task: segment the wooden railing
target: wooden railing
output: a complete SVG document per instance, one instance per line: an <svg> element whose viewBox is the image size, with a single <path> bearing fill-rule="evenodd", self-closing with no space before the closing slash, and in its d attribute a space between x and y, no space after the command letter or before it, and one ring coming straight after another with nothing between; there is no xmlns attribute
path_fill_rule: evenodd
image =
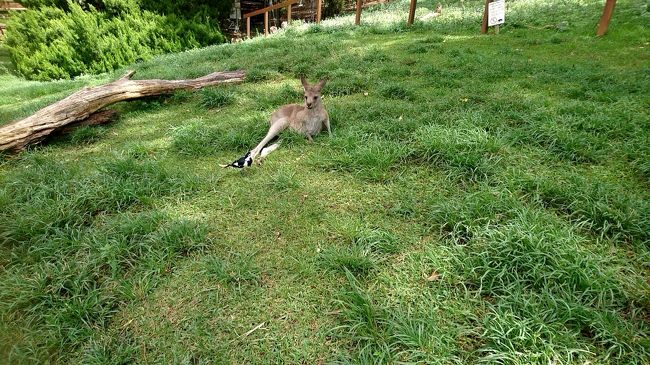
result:
<svg viewBox="0 0 650 365"><path fill-rule="evenodd" d="M20 10L27 10L23 6L16 2L12 1L0 1L0 36L4 36L5 31L6 27L3 20L9 16L9 11Z"/></svg>
<svg viewBox="0 0 650 365"><path fill-rule="evenodd" d="M0 1L0 11L19 10L27 10L22 5L14 1Z"/></svg>
<svg viewBox="0 0 650 365"><path fill-rule="evenodd" d="M288 0L283 2L257 10L244 14L243 17L246 21L246 32L247 38L250 38L250 22L251 17L262 14L264 14L264 35L268 35L269 30L268 23L268 13L273 10L287 7L287 21L291 23L292 5L299 2L301 0ZM321 16L322 0L317 0L316 13L316 22L320 24Z"/></svg>

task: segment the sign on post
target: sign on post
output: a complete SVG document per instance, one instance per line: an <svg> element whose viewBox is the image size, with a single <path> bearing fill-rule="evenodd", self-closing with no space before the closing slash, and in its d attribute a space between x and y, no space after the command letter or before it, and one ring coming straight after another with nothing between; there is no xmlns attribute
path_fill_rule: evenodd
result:
<svg viewBox="0 0 650 365"><path fill-rule="evenodd" d="M499 25L504 23L505 15L505 0L498 0L489 3L488 8L488 26L492 26Z"/></svg>

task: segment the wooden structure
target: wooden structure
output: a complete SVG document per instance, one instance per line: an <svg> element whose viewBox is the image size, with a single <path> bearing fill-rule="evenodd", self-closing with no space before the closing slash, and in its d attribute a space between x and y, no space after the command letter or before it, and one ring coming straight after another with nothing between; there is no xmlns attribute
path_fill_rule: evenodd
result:
<svg viewBox="0 0 650 365"><path fill-rule="evenodd" d="M243 17L246 21L246 37L250 39L251 19L254 16L264 14L264 35L268 35L269 29L269 12L276 9L287 8L287 21L290 22L292 14L292 5L298 3L299 0L287 0L281 3L265 7L261 9L250 12L243 15Z"/></svg>
<svg viewBox="0 0 650 365"><path fill-rule="evenodd" d="M597 30L597 36L603 36L606 32L608 28L611 17L613 13L616 2L616 0L606 0L605 7L604 5L603 13L599 22Z"/></svg>
<svg viewBox="0 0 650 365"><path fill-rule="evenodd" d="M80 90L60 101L44 108L24 119L12 122L0 127L0 151L21 151L31 144L40 142L48 136L71 126L106 123L110 118L112 112L104 112L100 115L96 115L101 108L116 102L169 93L178 90L194 90L209 86L226 83L240 82L244 80L245 71L236 71L216 72L196 79L180 80L130 80L135 71L129 72L121 78L110 83Z"/></svg>
<svg viewBox="0 0 650 365"><path fill-rule="evenodd" d="M11 11L16 11L27 10L22 5L14 1L8 1L0 0L0 36L4 35L6 27L4 20L8 18Z"/></svg>
<svg viewBox="0 0 650 365"><path fill-rule="evenodd" d="M5 12L16 10L17 11L25 10L27 9L17 2L14 1L10 1L0 0L0 11Z"/></svg>
<svg viewBox="0 0 650 365"><path fill-rule="evenodd" d="M417 0L411 0L410 2L409 13L407 22L407 26L411 26L413 24L416 8L417 4Z"/></svg>
<svg viewBox="0 0 650 365"><path fill-rule="evenodd" d="M606 0L603 10L603 13L599 22L596 34L598 36L603 36L607 31L614 9L617 0ZM483 15L481 27L481 33L486 34L488 30L488 10L489 4L493 0L486 0Z"/></svg>
<svg viewBox="0 0 650 365"><path fill-rule="evenodd" d="M355 25L359 25L360 24L361 14L362 4L362 0L357 0L356 3L356 12L355 21Z"/></svg>
<svg viewBox="0 0 650 365"><path fill-rule="evenodd" d="M486 0L482 19L481 29L481 33L483 34L487 34L488 28L488 13L489 3L493 0Z"/></svg>
<svg viewBox="0 0 650 365"><path fill-rule="evenodd" d="M259 9L247 12L242 15L242 18L245 19L246 25L246 37L250 39L251 33L251 19L256 16L260 15L264 15L264 24L263 22L264 35L268 35L269 31L269 22L270 24L269 14L275 10L278 10L286 8L285 19L288 23L293 19L294 13L298 13L298 17L303 18L307 15L312 12L309 8L303 4L306 0L284 0L286 1ZM322 0L314 0L313 4L315 8L313 12L315 15L314 21L320 24L322 11ZM296 12L292 5L299 3L299 10ZM246 10L242 7L242 12Z"/></svg>

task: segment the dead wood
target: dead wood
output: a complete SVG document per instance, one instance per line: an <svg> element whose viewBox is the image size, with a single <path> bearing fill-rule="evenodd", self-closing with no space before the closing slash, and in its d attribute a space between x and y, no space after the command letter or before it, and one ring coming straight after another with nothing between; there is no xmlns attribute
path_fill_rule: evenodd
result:
<svg viewBox="0 0 650 365"><path fill-rule="evenodd" d="M135 71L130 71L121 78L110 83L94 87L85 88L58 102L44 108L24 119L12 122L0 127L0 151L10 151L15 152L23 150L30 144L38 143L51 134L75 123L86 125L90 123L100 124L109 121L108 114L100 115L97 119L89 118L97 111L107 106L117 102L170 93L176 90L193 90L220 84L244 81L245 71L234 71L216 72L196 79L178 80L160 80L156 79L142 80L130 80Z"/></svg>

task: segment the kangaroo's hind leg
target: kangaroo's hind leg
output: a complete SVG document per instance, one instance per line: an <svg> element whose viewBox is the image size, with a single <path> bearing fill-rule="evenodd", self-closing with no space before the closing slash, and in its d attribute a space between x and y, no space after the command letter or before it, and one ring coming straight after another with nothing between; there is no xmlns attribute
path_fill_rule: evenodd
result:
<svg viewBox="0 0 650 365"><path fill-rule="evenodd" d="M288 122L286 118L281 118L272 122L266 136L264 138L251 152L251 158L255 161L262 149L268 143L275 137L280 133L287 128Z"/></svg>
<svg viewBox="0 0 650 365"><path fill-rule="evenodd" d="M328 132L328 134L331 138L332 135L330 125L330 121L328 116L323 123Z"/></svg>

